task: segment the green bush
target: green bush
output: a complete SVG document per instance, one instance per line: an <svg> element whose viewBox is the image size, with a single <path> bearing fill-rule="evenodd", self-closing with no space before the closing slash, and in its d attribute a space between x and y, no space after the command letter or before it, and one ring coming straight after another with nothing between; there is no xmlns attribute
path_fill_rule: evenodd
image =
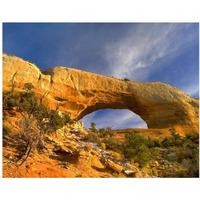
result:
<svg viewBox="0 0 200 200"><path fill-rule="evenodd" d="M161 143L159 140L154 140L154 146L157 147L161 147L162 144Z"/></svg>
<svg viewBox="0 0 200 200"><path fill-rule="evenodd" d="M91 127L89 128L92 132L97 133L98 132L96 128L96 123L95 122L91 122Z"/></svg>
<svg viewBox="0 0 200 200"><path fill-rule="evenodd" d="M98 143L99 145L100 141L100 140L98 136L94 133L90 133L84 137L83 140L83 141L87 142Z"/></svg>
<svg viewBox="0 0 200 200"><path fill-rule="evenodd" d="M181 138L177 139L173 142L175 146L182 146L183 145L185 141L184 138L179 137Z"/></svg>
<svg viewBox="0 0 200 200"><path fill-rule="evenodd" d="M11 92L3 92L3 107L6 108L10 108L19 106L19 101L20 97L19 99L19 94L17 93L14 95L11 94Z"/></svg>
<svg viewBox="0 0 200 200"><path fill-rule="evenodd" d="M37 112L39 105L38 98L36 97L34 92L24 92L26 93L21 93L21 99L20 104L19 106L28 113L29 117L32 115L34 115L36 112L37 114Z"/></svg>
<svg viewBox="0 0 200 200"><path fill-rule="evenodd" d="M10 98L12 99L7 99L7 104L6 104L8 108L10 108L18 106L18 101L14 100L16 99Z"/></svg>
<svg viewBox="0 0 200 200"><path fill-rule="evenodd" d="M103 136L104 138L106 134L105 129L106 128L99 128L98 133L99 131L99 137L103 138Z"/></svg>
<svg viewBox="0 0 200 200"><path fill-rule="evenodd" d="M169 138L165 138L162 142L162 146L166 148L172 147L173 145L173 141Z"/></svg>
<svg viewBox="0 0 200 200"><path fill-rule="evenodd" d="M124 81L130 81L130 79L126 78L124 78Z"/></svg>
<svg viewBox="0 0 200 200"><path fill-rule="evenodd" d="M142 136L137 134L138 133L126 133L125 136L127 140L127 141L124 145L124 154L125 158L132 159L139 164L140 167L145 167L148 162L149 162L150 154L149 150L147 146L147 139Z"/></svg>
<svg viewBox="0 0 200 200"><path fill-rule="evenodd" d="M102 138L109 137L113 137L114 135L113 130L112 132L112 127L106 127L106 129L104 128L100 128L98 132L99 132L99 136Z"/></svg>
<svg viewBox="0 0 200 200"><path fill-rule="evenodd" d="M3 124L3 135L6 135L10 133L11 131L9 127L5 124Z"/></svg>
<svg viewBox="0 0 200 200"><path fill-rule="evenodd" d="M64 116L62 116L64 124L68 123L72 124L75 123L74 120L71 119L70 115L65 113Z"/></svg>
<svg viewBox="0 0 200 200"><path fill-rule="evenodd" d="M149 137L148 136L147 143L148 148L152 148L155 147L155 141L153 140Z"/></svg>
<svg viewBox="0 0 200 200"><path fill-rule="evenodd" d="M181 138L181 137L177 132L177 135L174 131L171 135L173 136L173 138L175 141Z"/></svg>
<svg viewBox="0 0 200 200"><path fill-rule="evenodd" d="M26 92L17 92L13 95L12 96L10 92L4 93L3 94L4 100L3 98L3 103L5 107L13 107L15 106L20 107L19 111L21 112L25 111L28 115L29 119L31 117L36 118L38 127L40 130L42 135L47 132L51 132L55 131L60 128L61 128L67 123L72 123L74 122L67 113L62 116L60 116L56 110L52 110L48 107L43 104L42 105L41 99L37 98L34 92L30 91L33 87L33 85L29 83L26 83L25 86L26 87L28 91Z"/></svg>
<svg viewBox="0 0 200 200"><path fill-rule="evenodd" d="M188 133L184 136L186 136L186 139L190 140L192 138L192 134L190 133Z"/></svg>
<svg viewBox="0 0 200 200"><path fill-rule="evenodd" d="M25 82L24 87L29 91L34 88L33 84L31 83L26 83Z"/></svg>
<svg viewBox="0 0 200 200"><path fill-rule="evenodd" d="M106 149L109 150L115 151L119 153L121 152L123 147L122 148L122 144L119 140L112 138L106 138L102 141L106 144Z"/></svg>

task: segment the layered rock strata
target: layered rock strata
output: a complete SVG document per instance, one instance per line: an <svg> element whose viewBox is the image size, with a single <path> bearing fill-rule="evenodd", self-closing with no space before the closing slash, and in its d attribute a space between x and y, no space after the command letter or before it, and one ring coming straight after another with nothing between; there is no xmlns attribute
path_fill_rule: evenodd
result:
<svg viewBox="0 0 200 200"><path fill-rule="evenodd" d="M38 96L42 96L44 93L48 94L44 102L54 109L58 105L60 110L70 113L73 119L78 120L90 113L97 110L109 108L114 109L128 109L141 117L147 124L148 128L167 128L174 127L181 132L198 132L199 128L199 100L190 97L180 90L169 85L158 82L146 83L120 80L120 79L104 76L66 67L54 67L43 72L35 65L18 57L3 54L3 91L9 90L14 82L16 86L16 90L24 90L24 84L28 82L34 85L34 90Z"/></svg>

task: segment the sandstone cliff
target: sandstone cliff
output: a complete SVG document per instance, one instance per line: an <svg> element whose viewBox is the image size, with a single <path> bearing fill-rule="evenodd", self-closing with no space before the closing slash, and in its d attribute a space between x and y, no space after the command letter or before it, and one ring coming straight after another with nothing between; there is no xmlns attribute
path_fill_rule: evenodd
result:
<svg viewBox="0 0 200 200"><path fill-rule="evenodd" d="M137 114L147 123L148 128L167 128L174 127L181 133L194 132L198 132L199 128L199 100L190 97L178 89L169 85L158 82L148 83L144 83L120 80L118 79L69 68L65 67L56 67L49 69L42 73L37 67L36 65L17 57L3 54L3 91L9 90L12 82L16 82L17 90L22 90L25 83L30 82L34 85L36 94L38 95L42 95L46 92L50 92L45 100L45 103L52 107L59 105L59 110L61 110L71 114L73 119L78 120L82 118L86 115L94 111L107 108L118 109L128 109Z"/></svg>

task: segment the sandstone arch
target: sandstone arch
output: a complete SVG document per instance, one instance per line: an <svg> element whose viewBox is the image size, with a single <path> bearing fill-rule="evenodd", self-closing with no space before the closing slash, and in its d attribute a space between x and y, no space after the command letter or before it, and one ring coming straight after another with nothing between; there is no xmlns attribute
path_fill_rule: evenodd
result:
<svg viewBox="0 0 200 200"><path fill-rule="evenodd" d="M74 119L78 120L90 113L96 110L108 108L119 109L128 109L141 117L147 124L148 128L166 128L175 127L183 132L198 132L199 128L199 100L190 97L178 89L169 85L158 82L148 83L143 83L130 81L126 81L83 71L64 67L55 67L47 70L42 74L38 68L35 65L14 56L9 56L3 53L3 89L8 91L10 82L13 78L18 88L19 89L23 88L25 82L31 82L35 87L35 92L40 95L47 91L50 92L45 102L54 108L58 102L61 105L59 109L70 113Z"/></svg>
<svg viewBox="0 0 200 200"><path fill-rule="evenodd" d="M90 128L91 126L91 122L95 122L98 128L112 127L113 130L118 129L134 129L139 128L144 129L148 129L146 122L138 115L127 109L112 109L108 108L110 109L105 109L97 110L86 115L77 122L83 122L86 128Z"/></svg>

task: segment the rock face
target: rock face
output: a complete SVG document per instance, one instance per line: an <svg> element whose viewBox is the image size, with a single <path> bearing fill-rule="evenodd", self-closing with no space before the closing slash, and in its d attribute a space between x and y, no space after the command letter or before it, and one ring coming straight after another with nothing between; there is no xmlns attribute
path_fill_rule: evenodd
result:
<svg viewBox="0 0 200 200"><path fill-rule="evenodd" d="M199 128L199 100L190 97L178 89L169 85L158 82L146 83L127 81L91 73L75 69L63 67L56 67L49 69L42 73L34 64L17 57L3 54L3 91L9 90L12 82L15 82L17 87L16 90L22 90L25 83L30 82L35 86L34 90L38 96L42 95L46 92L49 92L44 102L51 107L55 107L59 105L59 110L67 112L71 114L73 119L78 120L90 113L97 110L109 108L114 109L128 109L141 117L147 124L148 128L167 128L174 127L183 133L190 132L198 132Z"/></svg>

